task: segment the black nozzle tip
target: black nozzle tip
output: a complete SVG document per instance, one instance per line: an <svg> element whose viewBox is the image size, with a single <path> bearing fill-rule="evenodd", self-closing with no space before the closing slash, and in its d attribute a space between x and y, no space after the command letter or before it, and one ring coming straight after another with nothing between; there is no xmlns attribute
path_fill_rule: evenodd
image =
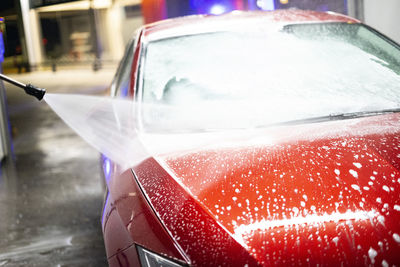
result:
<svg viewBox="0 0 400 267"><path fill-rule="evenodd" d="M31 84L27 84L24 90L25 90L26 93L35 97L40 101L41 100L42 100L46 92L46 90L41 88L35 87L35 86Z"/></svg>

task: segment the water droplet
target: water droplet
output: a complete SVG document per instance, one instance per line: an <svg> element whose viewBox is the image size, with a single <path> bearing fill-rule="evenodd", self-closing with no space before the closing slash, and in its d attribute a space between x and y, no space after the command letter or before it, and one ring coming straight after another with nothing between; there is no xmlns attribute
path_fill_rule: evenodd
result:
<svg viewBox="0 0 400 267"><path fill-rule="evenodd" d="M395 233L392 235L394 240L398 243L400 243L400 236L396 233Z"/></svg>
<svg viewBox="0 0 400 267"><path fill-rule="evenodd" d="M389 187L385 185L381 188L384 188L382 189L388 192L390 191Z"/></svg>
<svg viewBox="0 0 400 267"><path fill-rule="evenodd" d="M358 178L358 173L354 170L350 169L349 172L349 173L356 178Z"/></svg>
<svg viewBox="0 0 400 267"><path fill-rule="evenodd" d="M360 189L361 188L357 185L353 184L350 186L354 189L359 191Z"/></svg>
<svg viewBox="0 0 400 267"><path fill-rule="evenodd" d="M292 209L294 213L294 216L297 216L299 212L299 209L297 207L293 207Z"/></svg>
<svg viewBox="0 0 400 267"><path fill-rule="evenodd" d="M377 255L378 254L376 250L374 250L371 246L369 250L368 249L368 254L372 264L376 263L375 262L375 258Z"/></svg>
<svg viewBox="0 0 400 267"><path fill-rule="evenodd" d="M353 163L354 166L360 169L362 166L361 164L356 162L357 163Z"/></svg>

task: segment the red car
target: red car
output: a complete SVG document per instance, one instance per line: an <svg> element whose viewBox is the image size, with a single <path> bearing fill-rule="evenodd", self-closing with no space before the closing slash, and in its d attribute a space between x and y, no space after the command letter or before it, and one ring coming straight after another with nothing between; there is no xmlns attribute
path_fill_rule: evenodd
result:
<svg viewBox="0 0 400 267"><path fill-rule="evenodd" d="M139 105L171 107L171 113L153 114L141 113L138 129L151 135L162 134L160 146L169 146L164 152L148 158L125 171L117 164L104 159L103 165L108 187L102 223L109 266L232 266L307 265L360 266L367 265L398 266L400 261L400 48L396 43L361 22L340 14L293 10L269 12L236 12L220 16L193 16L168 20L144 26L127 49L111 88L114 97L132 98Z"/></svg>

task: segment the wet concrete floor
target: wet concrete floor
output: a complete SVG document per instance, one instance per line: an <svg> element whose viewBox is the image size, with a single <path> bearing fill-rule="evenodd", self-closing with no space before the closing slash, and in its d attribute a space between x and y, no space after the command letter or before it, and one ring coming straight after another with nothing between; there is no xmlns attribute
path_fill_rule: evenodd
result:
<svg viewBox="0 0 400 267"><path fill-rule="evenodd" d="M34 98L25 94L22 90L10 85L6 85L9 117L12 128L13 150L14 156L2 162L0 177L0 266L107 266L100 221L104 190L100 174L99 153L88 145L60 120L44 101L39 102ZM48 92L55 93L103 94L112 79L114 67L94 73L90 70L66 70L55 73L45 72L11 76L25 83L30 82L37 86L46 88Z"/></svg>

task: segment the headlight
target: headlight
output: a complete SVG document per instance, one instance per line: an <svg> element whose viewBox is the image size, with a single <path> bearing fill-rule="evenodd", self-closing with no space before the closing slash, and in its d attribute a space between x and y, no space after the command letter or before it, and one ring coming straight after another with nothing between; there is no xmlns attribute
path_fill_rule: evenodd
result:
<svg viewBox="0 0 400 267"><path fill-rule="evenodd" d="M183 265L172 261L154 253L147 250L139 246L137 246L139 257L141 264L144 267L181 267L186 266L188 265Z"/></svg>

